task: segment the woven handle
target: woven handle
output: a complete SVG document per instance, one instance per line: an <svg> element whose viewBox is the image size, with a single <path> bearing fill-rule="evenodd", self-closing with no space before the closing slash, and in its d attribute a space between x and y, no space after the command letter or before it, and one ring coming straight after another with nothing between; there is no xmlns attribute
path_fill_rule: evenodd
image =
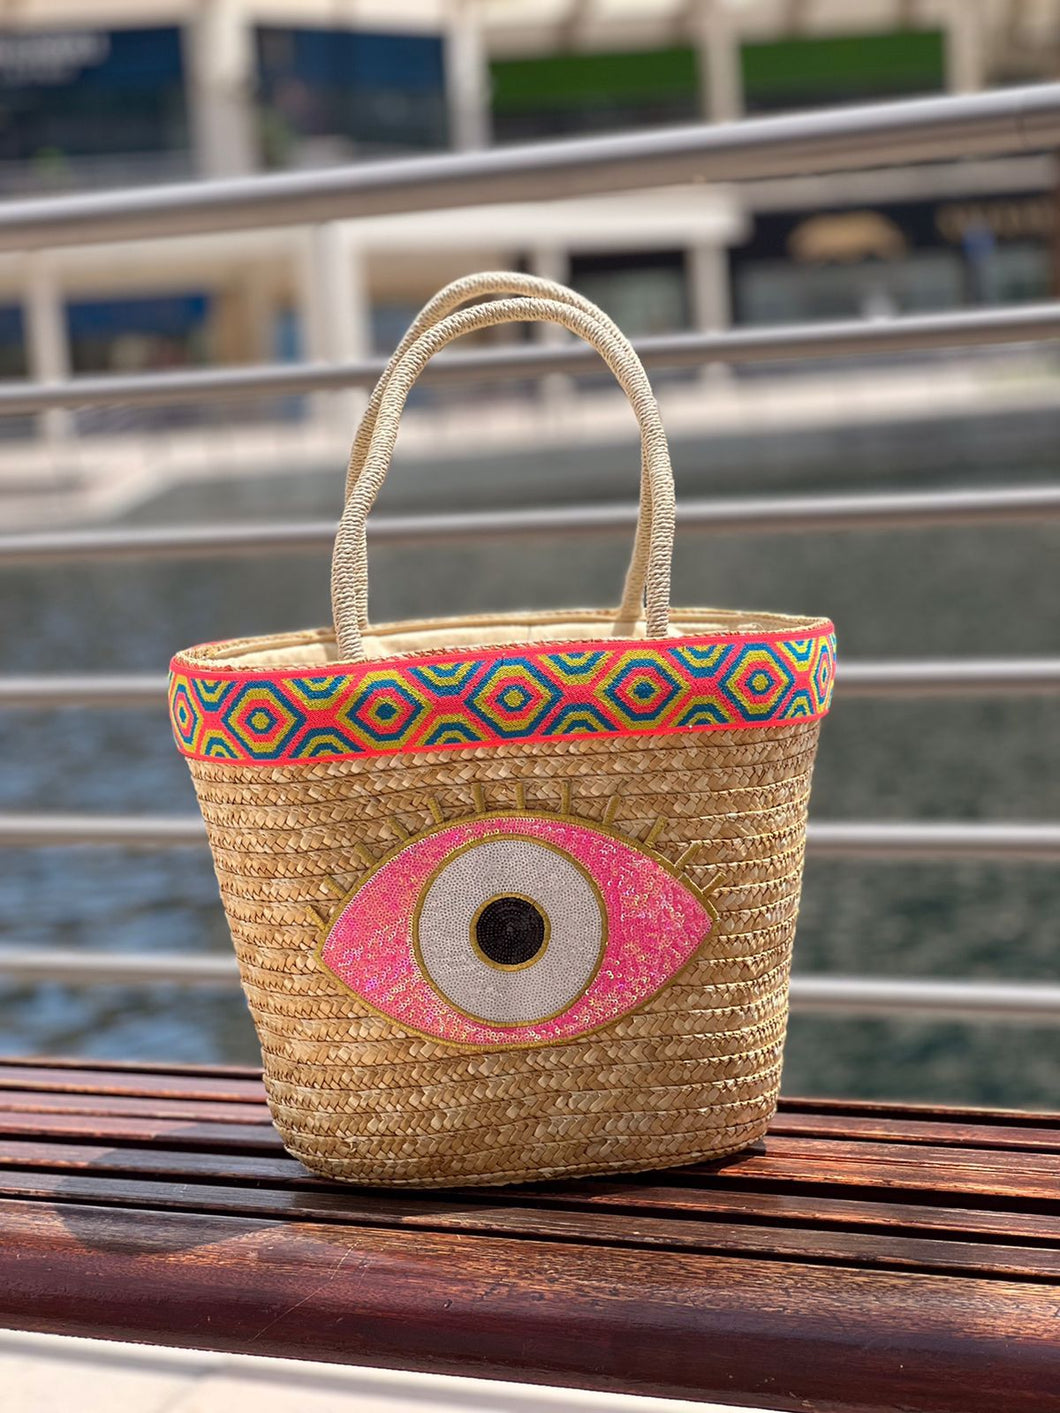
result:
<svg viewBox="0 0 1060 1413"><path fill-rule="evenodd" d="M576 291L555 281L518 271L486 271L462 277L445 286L425 304L404 335L380 377L364 410L351 450L347 471L344 503L349 499L362 471L383 396L401 359L418 337L468 301L507 294L543 298L570 305L597 319L633 359L636 352L618 327L600 307ZM643 600L648 541L650 536L650 517L650 513L640 516L631 560L626 573L618 616L623 622L638 617ZM647 489L648 467L642 456L640 496L642 505L650 505ZM360 620L362 635L368 628L366 602Z"/></svg>
<svg viewBox="0 0 1060 1413"><path fill-rule="evenodd" d="M339 654L345 661L363 658L362 626L367 623L367 573L366 518L386 475L395 445L401 415L410 390L434 354L453 340L476 330L506 323L537 320L557 323L583 338L599 352L630 399L641 430L643 479L639 522L630 579L644 584L648 637L666 636L668 625L670 568L674 528L674 489L667 444L651 388L642 365L626 340L604 321L566 302L533 297L495 301L444 317L414 340L397 362L380 395L363 458L339 526L332 566L332 603Z"/></svg>
<svg viewBox="0 0 1060 1413"><path fill-rule="evenodd" d="M594 317L609 328L614 338L633 350L619 328L600 307L569 287L548 279L516 271L488 271L462 277L443 287L421 309L400 341L378 381L364 410L350 453L344 499L348 499L360 475L375 426L380 404L396 368L407 351L425 331L469 301L506 295L537 297L571 305Z"/></svg>

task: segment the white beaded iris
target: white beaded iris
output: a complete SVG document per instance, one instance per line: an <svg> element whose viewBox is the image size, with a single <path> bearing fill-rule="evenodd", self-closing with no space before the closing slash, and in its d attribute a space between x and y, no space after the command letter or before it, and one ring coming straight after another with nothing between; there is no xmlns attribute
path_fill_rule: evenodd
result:
<svg viewBox="0 0 1060 1413"><path fill-rule="evenodd" d="M558 848L522 837L497 837L464 848L444 863L426 889L415 922L415 946L425 975L438 992L452 1005L472 1018L499 1025L522 1025L546 1019L566 1009L586 989L600 962L606 941L605 910L597 888L583 867ZM532 959L516 968L497 966L474 945L476 920L494 899L521 898L538 910L547 926L547 942Z"/></svg>

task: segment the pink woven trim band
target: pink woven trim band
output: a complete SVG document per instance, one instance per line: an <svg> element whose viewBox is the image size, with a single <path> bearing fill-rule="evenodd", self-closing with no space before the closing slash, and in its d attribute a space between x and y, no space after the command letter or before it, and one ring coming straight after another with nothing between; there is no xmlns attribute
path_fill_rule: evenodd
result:
<svg viewBox="0 0 1060 1413"><path fill-rule="evenodd" d="M259 765L489 746L514 741L544 741L593 735L626 736L753 727L820 718L829 708L834 677L835 637L831 623L809 634L713 635L655 640L606 640L436 653L329 667L320 671L250 672L206 669L177 656L172 662L169 694L171 721L179 749L189 757Z"/></svg>

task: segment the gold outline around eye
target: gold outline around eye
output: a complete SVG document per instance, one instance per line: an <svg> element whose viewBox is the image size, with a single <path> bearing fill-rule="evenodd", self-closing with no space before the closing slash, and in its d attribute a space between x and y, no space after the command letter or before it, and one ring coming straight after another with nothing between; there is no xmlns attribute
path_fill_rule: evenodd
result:
<svg viewBox="0 0 1060 1413"><path fill-rule="evenodd" d="M502 972L512 972L525 970L537 964L546 953L551 939L552 926L550 917L542 905L526 895L512 891L487 898L477 909L469 925L469 939L472 950L485 965ZM544 939L535 953L524 962L508 964L496 962L486 954L477 938L477 924L483 912L494 902L504 901L514 898L530 905L542 918L544 923Z"/></svg>
<svg viewBox="0 0 1060 1413"><path fill-rule="evenodd" d="M348 904L368 881L412 845L444 829L482 820L509 819L523 812L578 826L620 842L648 857L690 892L715 923L720 915L712 897L724 881L724 874L716 872L704 888L696 884L684 873L684 866L704 847L699 842L686 847L676 865L647 843L601 822L571 812L571 782L561 780L561 809L553 810L537 802L531 810L488 807L482 785L476 781L471 787L474 806L469 813L449 819L443 824L432 823L423 830L399 839L393 848L371 863L347 890L327 879L328 886L343 894L323 919L316 906L306 903L306 909L318 927L318 941L313 950L314 960L330 979L357 1001L368 1014L383 1020L408 1035L416 1036L448 1049L472 1052L549 1048L561 1044L571 1044L607 1028L644 1007L685 972L697 958L702 941L661 987L639 1004L568 1039L485 1043L450 1040L406 1024L378 1009L338 976L324 960L323 951L332 931ZM467 1018L498 1029L518 1028L535 1022L523 1022L508 1027L460 1012ZM607 947L602 946L600 961L588 985L595 979ZM359 845L353 844L350 850L363 859ZM559 1016L575 1002L571 1002L555 1015ZM599 893L596 883L590 878L594 890Z"/></svg>
<svg viewBox="0 0 1060 1413"><path fill-rule="evenodd" d="M508 1022L493 1020L468 1011L456 1004L433 978L424 963L419 941L419 922L426 896L439 875L455 858L486 843L499 840L528 841L555 853L573 866L582 876L591 890L600 914L601 932L597 959L583 987L582 996L594 984L603 963L608 941L608 915L605 900L596 881L579 861L557 845L530 835L499 833L483 839L471 839L462 844L437 865L423 884L412 915L411 926L412 947L416 963L425 981L452 1010L474 1023L500 1030L513 1030L546 1023L564 1014L580 997L574 997L552 1013L531 1019ZM530 962L511 969L521 970L537 961L543 953L539 952ZM511 819L514 812L493 812L496 818ZM450 828L470 821L450 821ZM542 818L557 818L546 814ZM592 828L582 823L582 828Z"/></svg>

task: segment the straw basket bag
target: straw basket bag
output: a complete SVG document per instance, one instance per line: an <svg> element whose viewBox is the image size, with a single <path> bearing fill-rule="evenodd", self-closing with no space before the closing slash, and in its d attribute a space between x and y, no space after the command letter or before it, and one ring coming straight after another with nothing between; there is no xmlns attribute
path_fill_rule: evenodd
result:
<svg viewBox="0 0 1060 1413"><path fill-rule="evenodd" d="M645 373L630 345L596 306L564 288L520 274L490 274L456 282L423 309L379 382L355 440L333 563L334 628L209 644L179 654L172 663L170 701L175 737L191 768L262 1054L271 1113L289 1151L318 1173L352 1182L399 1185L494 1184L537 1178L658 1168L733 1152L762 1135L775 1108L786 1023L789 964L799 898L808 794L820 720L828 708L834 664L833 626L825 619L668 607L674 491L665 437ZM523 319L554 321L595 346L632 402L642 436L641 506L633 556L620 609L466 617L368 626L365 521L389 465L406 396L432 355L461 334Z"/></svg>

